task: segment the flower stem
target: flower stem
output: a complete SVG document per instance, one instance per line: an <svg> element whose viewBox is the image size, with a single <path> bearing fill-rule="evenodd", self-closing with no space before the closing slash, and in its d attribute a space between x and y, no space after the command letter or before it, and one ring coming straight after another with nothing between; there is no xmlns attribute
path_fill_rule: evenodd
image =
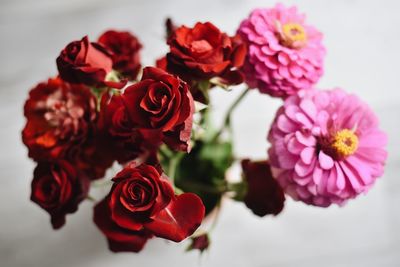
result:
<svg viewBox="0 0 400 267"><path fill-rule="evenodd" d="M226 114L222 125L220 130L216 133L212 140L212 141L216 141L227 127L229 128L231 123L231 118L232 114L235 109L248 93L251 90L248 88L246 88L232 104L229 108Z"/></svg>
<svg viewBox="0 0 400 267"><path fill-rule="evenodd" d="M185 153L178 153L169 158L170 159L168 169L168 176L174 184L174 179L176 171L176 169L181 159L183 158L184 154Z"/></svg>
<svg viewBox="0 0 400 267"><path fill-rule="evenodd" d="M223 200L219 200L219 201L216 207L215 208L215 214L211 225L208 231L208 233L210 233L215 229L220 215L221 207L221 201Z"/></svg>
<svg viewBox="0 0 400 267"><path fill-rule="evenodd" d="M93 196L87 195L86 199L92 202L97 202L97 201Z"/></svg>

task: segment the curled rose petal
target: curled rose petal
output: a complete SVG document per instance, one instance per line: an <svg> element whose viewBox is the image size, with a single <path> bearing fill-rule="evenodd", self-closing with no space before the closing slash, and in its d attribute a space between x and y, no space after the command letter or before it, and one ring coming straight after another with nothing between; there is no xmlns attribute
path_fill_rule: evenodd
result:
<svg viewBox="0 0 400 267"><path fill-rule="evenodd" d="M179 242L191 235L200 225L204 217L205 211L204 206L201 200L197 195L190 193L184 193L173 199L167 207L159 212L149 223L145 224L145 229L151 231L154 235L174 241Z"/></svg>

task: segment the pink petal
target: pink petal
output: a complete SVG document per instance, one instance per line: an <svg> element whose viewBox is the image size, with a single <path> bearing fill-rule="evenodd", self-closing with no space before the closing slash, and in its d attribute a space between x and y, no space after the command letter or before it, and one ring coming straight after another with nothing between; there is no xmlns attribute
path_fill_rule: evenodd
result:
<svg viewBox="0 0 400 267"><path fill-rule="evenodd" d="M357 192L361 192L362 190L361 182L359 177L358 177L357 173L354 172L354 170L350 169L346 163L342 161L343 162L339 162L339 164L348 181L349 181L353 189Z"/></svg>
<svg viewBox="0 0 400 267"><path fill-rule="evenodd" d="M324 153L325 152L321 151L319 153L319 161L321 168L327 170L331 169L334 165L334 162L332 158Z"/></svg>
<svg viewBox="0 0 400 267"><path fill-rule="evenodd" d="M298 77L302 77L303 73L302 69L299 66L295 65L290 65L289 69L291 74L295 77L300 78Z"/></svg>
<svg viewBox="0 0 400 267"><path fill-rule="evenodd" d="M296 173L300 176L304 177L312 172L315 166L316 162L316 160L314 160L310 163L312 164L306 164L300 160L296 163L296 164L294 168Z"/></svg>
<svg viewBox="0 0 400 267"><path fill-rule="evenodd" d="M352 155L346 158L346 162L350 164L354 169L354 170L358 172L358 175L362 180L365 186L366 185L370 185L374 180L372 176L371 178L370 165L367 165L369 164L365 162Z"/></svg>
<svg viewBox="0 0 400 267"><path fill-rule="evenodd" d="M300 156L303 162L307 164L310 164L313 158L315 157L316 153L315 148L311 147L306 147L301 151Z"/></svg>
<svg viewBox="0 0 400 267"><path fill-rule="evenodd" d="M305 146L299 142L298 141L294 136L288 141L287 147L288 151L293 154L297 155L301 153Z"/></svg>
<svg viewBox="0 0 400 267"><path fill-rule="evenodd" d="M343 172L338 163L335 163L336 175L337 173L336 185L339 190L343 190L345 188L346 184L346 181Z"/></svg>
<svg viewBox="0 0 400 267"><path fill-rule="evenodd" d="M316 145L316 140L314 136L310 135L306 135L299 131L296 131L295 135L296 135L297 140L301 143L307 146L308 146L312 147Z"/></svg>
<svg viewBox="0 0 400 267"><path fill-rule="evenodd" d="M308 115L311 120L313 120L315 119L317 114L317 110L314 103L310 100L309 99L305 99L300 102L300 108Z"/></svg>
<svg viewBox="0 0 400 267"><path fill-rule="evenodd" d="M296 124L287 118L286 116L282 114L282 115L279 116L277 121L277 125L280 130L287 133L294 132L297 128Z"/></svg>

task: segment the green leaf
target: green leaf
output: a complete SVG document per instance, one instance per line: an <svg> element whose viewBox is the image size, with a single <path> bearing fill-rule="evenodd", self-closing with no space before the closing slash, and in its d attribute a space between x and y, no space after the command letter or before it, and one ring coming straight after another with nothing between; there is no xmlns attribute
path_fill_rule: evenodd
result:
<svg viewBox="0 0 400 267"><path fill-rule="evenodd" d="M197 194L201 197L206 208L206 213L208 213L216 206L227 189L227 184L225 180L225 176L226 170L233 164L233 151L231 142L222 142L218 140L217 142L211 142L197 141L191 153L184 155L180 163L177 168L175 175L175 182L177 186L186 192L192 192Z"/></svg>

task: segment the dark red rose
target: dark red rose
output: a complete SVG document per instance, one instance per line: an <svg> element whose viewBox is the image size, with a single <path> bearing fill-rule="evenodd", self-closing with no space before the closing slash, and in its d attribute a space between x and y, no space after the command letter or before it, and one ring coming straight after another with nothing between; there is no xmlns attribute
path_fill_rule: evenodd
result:
<svg viewBox="0 0 400 267"><path fill-rule="evenodd" d="M78 147L74 147L69 154L67 158L74 166L86 174L89 179L92 180L103 178L108 168L112 166L113 162L116 160L114 150L114 148L107 135L97 131L88 139L85 143Z"/></svg>
<svg viewBox="0 0 400 267"><path fill-rule="evenodd" d="M189 251L192 250L198 250L202 253L205 250L207 250L210 244L209 235L206 233L195 237L193 237L191 239L192 243L190 245L187 250Z"/></svg>
<svg viewBox="0 0 400 267"><path fill-rule="evenodd" d="M122 100L121 95L116 95L104 94L101 101L100 116L98 126L99 130L106 133L106 140L111 147L108 152L120 163L126 163L138 157L147 151L153 151L157 149L158 143L145 142L142 132L129 118Z"/></svg>
<svg viewBox="0 0 400 267"><path fill-rule="evenodd" d="M32 187L31 200L36 203L50 214L51 218L51 222L54 229L58 229L64 225L66 214L73 213L77 210L79 203L86 198L89 187L89 180L78 172L76 168L65 161L52 162L39 162L34 171L34 177L32 183Z"/></svg>
<svg viewBox="0 0 400 267"><path fill-rule="evenodd" d="M24 114L27 119L27 122L22 132L23 143L28 147L30 157L37 161L50 160L58 159L67 157L67 153L73 149L81 146L88 138L94 126L96 118L96 99L86 87L78 85L71 85L59 79L49 79L48 82L38 84L35 88L30 91L29 97L24 106Z"/></svg>
<svg viewBox="0 0 400 267"><path fill-rule="evenodd" d="M284 206L285 197L282 189L272 175L268 161L263 161L253 162L247 159L241 163L245 180L247 181L247 191L244 202L248 208L252 210L254 214L262 217L268 214L272 214L276 215L280 213Z"/></svg>
<svg viewBox="0 0 400 267"><path fill-rule="evenodd" d="M239 36L231 37L221 31L211 23L208 22L204 23L197 23L192 29L185 26L178 27L167 41L171 51L167 54L167 68L170 72L178 75L191 84L205 80L216 79L221 83L228 85L241 83L243 80L243 76L238 68L242 66L246 55L247 50L245 44L241 40ZM195 87L191 89L199 89Z"/></svg>
<svg viewBox="0 0 400 267"><path fill-rule="evenodd" d="M144 164L137 166L133 163L130 163L112 179L114 183L108 196L95 207L94 222L106 236L109 241L110 249L114 251L131 251L138 252L143 246L147 239L153 235L171 240L177 242L181 241L193 233L201 223L204 216L204 207L199 197L191 193L185 193L178 196L174 196L174 191L167 177L159 172L161 171L150 165Z"/></svg>
<svg viewBox="0 0 400 267"><path fill-rule="evenodd" d="M86 35L79 41L74 41L68 44L61 52L56 61L60 77L65 81L76 84L84 84L90 86L100 86L104 85L107 74L112 71L112 61L110 53L101 45L97 43L91 43Z"/></svg>
<svg viewBox="0 0 400 267"><path fill-rule="evenodd" d="M126 155L126 150L132 154L130 160L144 151L155 150L163 142L175 150L189 151L189 147L192 125L192 120L194 109L193 99L186 83L174 76L169 74L163 70L151 67L144 68L142 80L141 81L126 88L122 95L103 95L101 113L101 127L106 128L117 143L118 149L122 147L125 152L121 155Z"/></svg>
<svg viewBox="0 0 400 267"><path fill-rule="evenodd" d="M179 150L189 150L189 144L192 126L192 120L194 109L193 99L187 84L178 78L160 69L151 67L148 67L143 70L143 75L141 81L128 87L123 93L122 98L127 114L131 121L139 128L143 130L148 130L144 134L146 139L151 139L156 140L158 135L163 139L161 140L174 149Z"/></svg>
<svg viewBox="0 0 400 267"><path fill-rule="evenodd" d="M102 34L99 39L98 42L111 51L112 53L113 68L118 71L124 76L132 80L135 80L139 72L141 67L140 60L140 56L139 52L142 47L141 43L139 41L135 36L128 32L122 31L117 31L111 30Z"/></svg>

